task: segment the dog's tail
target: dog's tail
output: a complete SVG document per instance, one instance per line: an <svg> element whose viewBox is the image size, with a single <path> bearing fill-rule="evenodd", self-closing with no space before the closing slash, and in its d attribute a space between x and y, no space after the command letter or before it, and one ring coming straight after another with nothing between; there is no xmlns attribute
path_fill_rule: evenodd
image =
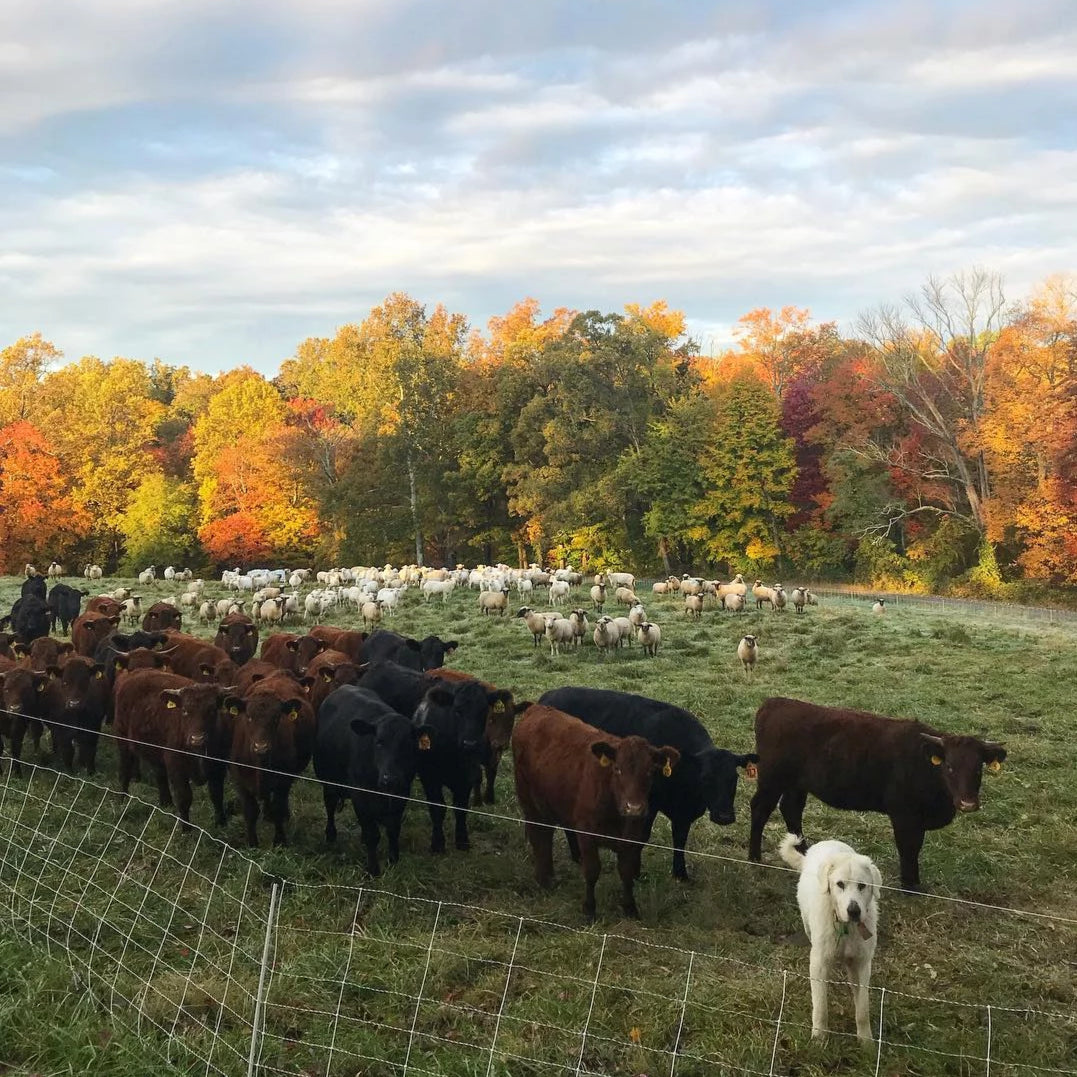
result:
<svg viewBox="0 0 1077 1077"><path fill-rule="evenodd" d="M804 843L804 837L789 833L782 840L779 846L779 852L781 857L786 864L793 868L800 870L804 862L805 857L798 847Z"/></svg>

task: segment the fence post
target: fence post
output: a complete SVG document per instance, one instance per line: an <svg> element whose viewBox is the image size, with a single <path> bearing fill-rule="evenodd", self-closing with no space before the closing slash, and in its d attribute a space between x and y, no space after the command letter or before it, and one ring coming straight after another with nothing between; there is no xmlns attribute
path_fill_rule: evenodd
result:
<svg viewBox="0 0 1077 1077"><path fill-rule="evenodd" d="M259 1036L263 1012L266 974L269 962L274 923L279 889L278 885L275 881L272 885L257 992L255 1010L252 1026L252 1032L247 1071L247 1077L253 1077L255 1069Z"/></svg>

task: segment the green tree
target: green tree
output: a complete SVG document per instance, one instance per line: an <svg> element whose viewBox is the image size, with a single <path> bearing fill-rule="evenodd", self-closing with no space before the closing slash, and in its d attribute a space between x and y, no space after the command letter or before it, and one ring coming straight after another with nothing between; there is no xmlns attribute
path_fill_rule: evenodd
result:
<svg viewBox="0 0 1077 1077"><path fill-rule="evenodd" d="M200 553L194 526L197 516L197 493L193 485L158 473L144 478L131 498L120 524L120 531L123 536L126 550L120 569L122 575L133 575L150 564L162 567L169 564L184 566L197 559Z"/></svg>

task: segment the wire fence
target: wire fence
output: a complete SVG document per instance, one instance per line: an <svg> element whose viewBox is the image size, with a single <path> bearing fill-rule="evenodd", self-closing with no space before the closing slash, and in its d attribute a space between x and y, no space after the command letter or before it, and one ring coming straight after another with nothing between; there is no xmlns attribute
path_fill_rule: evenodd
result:
<svg viewBox="0 0 1077 1077"><path fill-rule="evenodd" d="M433 1075L760 1074L787 1073L811 1038L806 961L797 969L747 959L752 951L708 952L458 902L398 893L378 887L313 884L271 875L248 857L198 828L185 832L176 817L138 798L31 763L22 779L7 773L0 790L0 908L10 930L69 966L80 986L113 1021L132 1026L148 1052L172 1069L209 1074ZM975 1003L898 991L876 980L871 989L876 1044L862 1050L860 1072L1077 1074L1077 1019L1074 1014L1008 1004L1003 1000ZM831 1032L831 1038L858 1051L852 1032ZM834 982L832 991L847 1008L848 986Z"/></svg>

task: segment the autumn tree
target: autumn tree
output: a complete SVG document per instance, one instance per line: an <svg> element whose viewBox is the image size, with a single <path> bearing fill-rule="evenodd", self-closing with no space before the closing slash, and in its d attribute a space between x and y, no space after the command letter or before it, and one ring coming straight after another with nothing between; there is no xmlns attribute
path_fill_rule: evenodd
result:
<svg viewBox="0 0 1077 1077"><path fill-rule="evenodd" d="M188 565L200 555L196 530L197 514L197 492L191 484L157 473L145 478L134 493L123 516L120 527L125 546L125 555L121 565L121 574L134 575L150 564L162 567L171 564L179 566Z"/></svg>
<svg viewBox="0 0 1077 1077"><path fill-rule="evenodd" d="M48 367L62 357L62 353L50 342L43 339L40 333L35 333L20 339L0 352L0 426L6 426L19 421L29 419L34 409L35 398L39 393L41 381Z"/></svg>

